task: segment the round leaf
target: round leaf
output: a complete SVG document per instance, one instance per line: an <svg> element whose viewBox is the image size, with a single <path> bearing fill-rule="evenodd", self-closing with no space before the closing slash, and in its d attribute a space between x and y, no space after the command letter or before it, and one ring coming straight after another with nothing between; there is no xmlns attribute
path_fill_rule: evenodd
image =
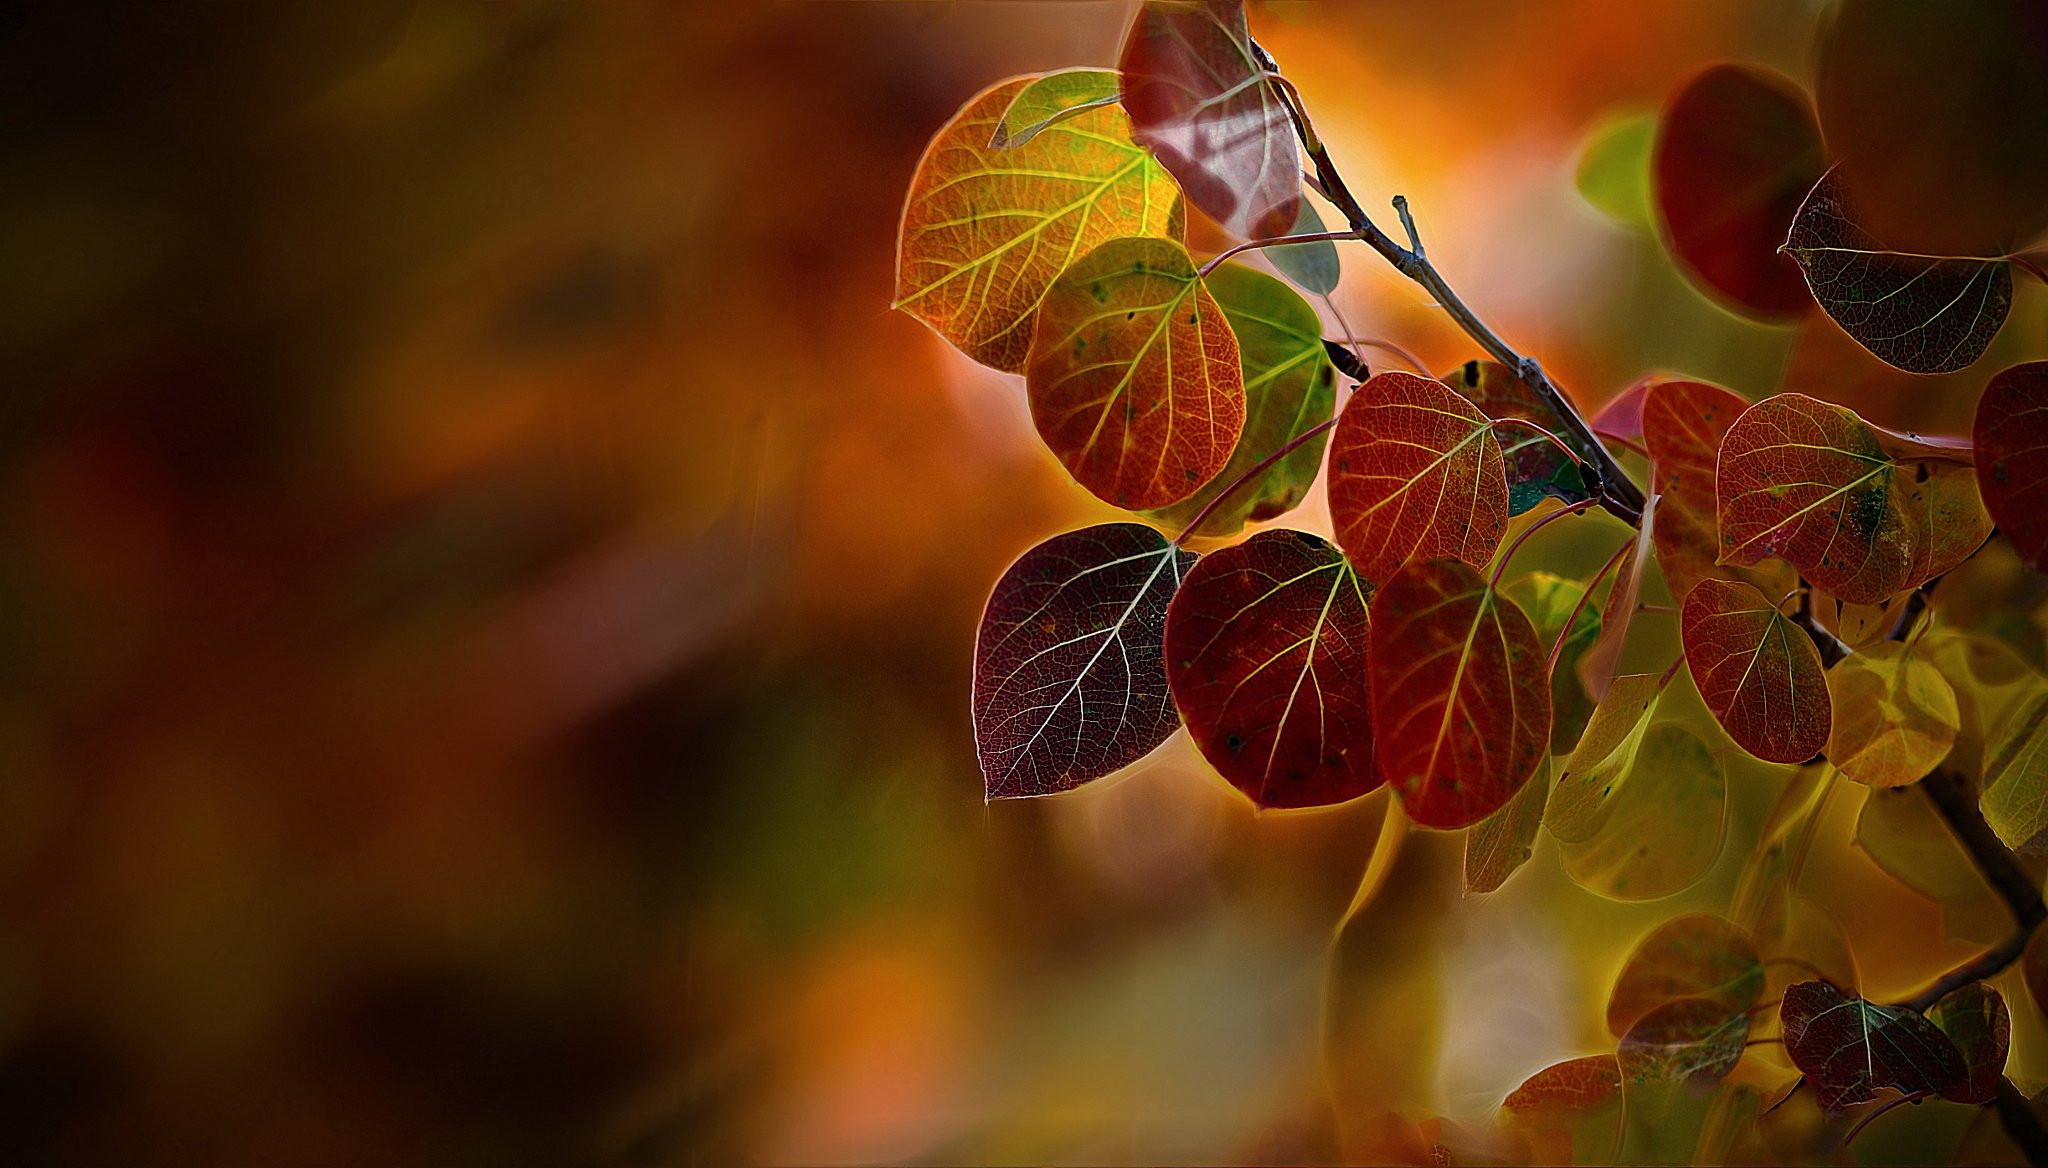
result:
<svg viewBox="0 0 2048 1168"><path fill-rule="evenodd" d="M1617 789L1599 833L1586 842L1561 844L1560 856L1564 869L1578 885L1613 900L1647 900L1672 895L1692 885L1711 868L1723 845L1727 801L1725 777L1720 761L1697 734L1674 722L1648 728L1637 761L1652 772Z"/></svg>
<svg viewBox="0 0 2048 1168"><path fill-rule="evenodd" d="M1719 577L1747 581L1773 597L1794 587L1794 573L1783 564L1767 563L1751 567L1717 565L1720 552L1715 488L1717 460L1723 436L1750 404L1728 389L1697 381L1673 380L1650 383L1642 400L1640 433L1650 453L1654 491L1660 498L1653 535L1658 560L1672 594L1683 598L1700 579Z"/></svg>
<svg viewBox="0 0 2048 1168"><path fill-rule="evenodd" d="M2048 692L2039 692L2009 717L1988 744L1980 803L1986 821L2008 847L2029 855L2048 854Z"/></svg>
<svg viewBox="0 0 2048 1168"><path fill-rule="evenodd" d="M1868 793L1860 809L1855 830L1856 842L1885 873L1940 904L1944 935L1991 946L2009 935L2012 917L1923 791L1910 788L1878 788Z"/></svg>
<svg viewBox="0 0 2048 1168"><path fill-rule="evenodd" d="M1763 963L1748 935L1731 922L1711 914L1695 913L1666 920L1635 946L1618 975L1607 1006L1606 1019L1609 1032L1620 1037L1652 1010L1667 1002L1683 998L1703 999L1717 1004L1724 1015L1742 1014L1757 1002L1764 988L1765 974Z"/></svg>
<svg viewBox="0 0 2048 1168"><path fill-rule="evenodd" d="M1945 996L1930 1009L1927 1016L1957 1047L1967 1072L1964 1082L1942 1092L1945 1098L1964 1104L1984 1104L1994 1100L2005 1069L2010 1040L2010 1015L1999 991L1982 982L1973 982Z"/></svg>
<svg viewBox="0 0 2048 1168"><path fill-rule="evenodd" d="M1785 763L1804 762L1826 746L1832 723L1830 700L1817 649L1808 638L1751 585L1708 578L1687 594L1681 609L1681 635L1687 667L1705 704L1733 740L1748 752L1764 760Z"/></svg>
<svg viewBox="0 0 2048 1168"><path fill-rule="evenodd" d="M1653 215L1650 204L1650 161L1656 129L1655 118L1641 113L1610 118L1595 128L1583 144L1575 170L1575 186L1580 196L1610 219L1627 226L1647 229L1653 225Z"/></svg>
<svg viewBox="0 0 2048 1168"><path fill-rule="evenodd" d="M1657 678L1647 675L1628 675L1616 679L1600 703L1564 767L1543 815L1547 826L1560 842L1575 843L1592 839L1607 821L1608 801L1632 771L1652 713L1663 690Z"/></svg>
<svg viewBox="0 0 2048 1168"><path fill-rule="evenodd" d="M1827 678L1834 718L1826 756L1847 776L1872 786L1895 787L1917 782L1948 756L1961 722L1955 694L1938 669L1902 643L1883 641L1858 651L1830 668Z"/></svg>
<svg viewBox="0 0 2048 1168"><path fill-rule="evenodd" d="M1844 993L1823 981L1808 981L1789 986L1781 1005L1781 1021L1786 1051L1814 1088L1820 1107L1833 1112L1871 1099L1876 1089L1891 1088L1909 1095L1931 1095L1953 1090L1967 1082L1967 1071L1955 1044L1930 1021L1910 1009L1883 1005Z"/></svg>
<svg viewBox="0 0 2048 1168"><path fill-rule="evenodd" d="M1974 426L1975 467L1984 505L2023 560L2037 571L2048 571L2048 360L2014 365L1992 378L1978 402Z"/></svg>
<svg viewBox="0 0 2048 1168"><path fill-rule="evenodd" d="M1509 1119L1519 1124L1548 1126L1573 1123L1586 1115L1619 1103L1621 1082L1616 1056L1602 1054L1567 1060L1547 1067L1528 1078L1506 1097L1502 1105Z"/></svg>
<svg viewBox="0 0 2048 1168"><path fill-rule="evenodd" d="M1633 1084L1692 1080L1710 1082L1724 1078L1741 1058L1749 1028L1749 1018L1742 1012L1729 1013L1719 1001L1696 998L1682 998L1659 1005L1633 1024L1620 1040L1617 1054L1622 1080Z"/></svg>
<svg viewBox="0 0 2048 1168"><path fill-rule="evenodd" d="M1115 70L1071 69L1048 74L1032 81L1016 94L1003 114L990 138L989 145L992 149L1012 149L1023 145L1051 126L1087 111L1116 103L1119 98L1120 80Z"/></svg>
<svg viewBox="0 0 2048 1168"><path fill-rule="evenodd" d="M1264 253L1277 269L1296 285L1314 294L1326 296L1334 292L1341 280L1341 260L1334 242L1329 239L1304 243L1289 244L1264 249ZM1303 198L1296 221L1287 235L1321 234L1328 232L1324 222L1312 203Z"/></svg>
<svg viewBox="0 0 2048 1168"><path fill-rule="evenodd" d="M1549 790L1549 758L1538 764L1537 773L1507 803L1467 830L1464 854L1465 893L1469 896L1494 892L1530 858L1542 821L1543 811Z"/></svg>

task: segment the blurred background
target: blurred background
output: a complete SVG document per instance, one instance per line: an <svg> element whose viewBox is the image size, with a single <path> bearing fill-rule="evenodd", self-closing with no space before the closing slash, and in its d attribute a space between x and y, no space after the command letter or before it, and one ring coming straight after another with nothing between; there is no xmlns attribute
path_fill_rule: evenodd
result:
<svg viewBox="0 0 2048 1168"><path fill-rule="evenodd" d="M1413 1157L1487 1121L1504 1092L1545 1063L1603 1048L1606 986L1633 940L1671 914L1726 905L1785 770L1731 761L1727 845L1705 882L1669 901L1621 905L1572 885L1549 844L1497 895L1461 900L1458 836L1383 837L1385 793L1324 813L1255 815L1178 737L1126 774L1059 798L985 805L969 734L968 677L978 608L1007 562L1042 537L1110 517L1037 443L1017 380L982 371L890 305L896 216L923 144L967 97L1008 74L1115 61L1124 3L175 3L145 6L27 5L0 19L0 963L0 1158L46 1164L609 1164L1319 1161ZM1795 329L1743 324L1679 277L1650 229L1590 206L1573 181L1585 142L1713 61L1758 62L1810 84L1818 2L1390 2L1257 7L1253 27L1297 83L1362 200L1409 194L1434 260L1482 313L1592 405L1650 370L1684 371L1758 397L1792 383L1895 426L1964 432L1982 380L2044 336L2041 289L2028 283L1992 356L1945 379L1890 373L1817 318ZM1868 992L1903 994L1974 949L1939 902L1890 878L1852 843L1859 791L1832 804L1804 888L1852 942ZM1361 335L1398 341L1441 370L1476 355L1431 306L1360 250L1335 301ZM1550 563L1591 570L1621 530L1597 517L1554 526ZM2048 1078L2039 1020L2014 982L2016 1073ZM1289 522L1328 531L1320 492ZM1332 941L1370 866L1374 893Z"/></svg>

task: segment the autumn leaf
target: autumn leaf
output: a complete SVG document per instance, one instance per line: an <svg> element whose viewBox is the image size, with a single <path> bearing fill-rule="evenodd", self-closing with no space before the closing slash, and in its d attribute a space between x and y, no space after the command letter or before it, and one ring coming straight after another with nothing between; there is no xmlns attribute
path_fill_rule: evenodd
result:
<svg viewBox="0 0 2048 1168"><path fill-rule="evenodd" d="M1226 320L1180 244L1151 237L1130 237L1103 244L1062 273L1045 296L1026 368L1026 386L1038 432L1078 482L1108 503L1130 509L1158 508L1186 498L1218 474L1232 456L1244 424L1245 398L1238 346Z"/></svg>
<svg viewBox="0 0 2048 1168"><path fill-rule="evenodd" d="M1341 260L1334 241L1318 240L1312 242L1288 244L1264 249L1264 254L1281 273L1298 286L1311 293L1326 296L1335 291L1341 279ZM1323 234L1328 230L1313 204L1302 198L1297 219L1287 235Z"/></svg>
<svg viewBox="0 0 2048 1168"><path fill-rule="evenodd" d="M1521 576L1502 587L1502 592L1520 606L1535 627L1539 644L1554 645L1569 619L1571 623L1551 679L1553 726L1550 747L1551 752L1568 751L1575 745L1596 707L1578 677L1576 663L1598 635L1600 622L1596 606L1581 602L1586 585L1541 570Z"/></svg>
<svg viewBox="0 0 2048 1168"><path fill-rule="evenodd" d="M1291 112L1252 50L1242 2L1235 0L1151 0L1141 5L1121 52L1123 104L1132 118L1138 140L1150 148L1198 206L1232 232L1250 239L1284 235L1296 220L1301 197L1300 158Z"/></svg>
<svg viewBox="0 0 2048 1168"><path fill-rule="evenodd" d="M1974 425L1975 468L1984 504L2001 531L2009 537L2020 558L2037 571L2048 571L2048 360L2014 365L1993 377L1978 401Z"/></svg>
<svg viewBox="0 0 2048 1168"><path fill-rule="evenodd" d="M1509 368L1496 362L1473 360L1440 377L1492 420L1518 419L1534 423L1572 445L1569 454L1543 433L1517 424L1498 428L1496 439L1501 446L1508 488L1508 512L1511 517L1531 509L1546 496L1571 504L1591 497L1575 457L1592 461L1600 454L1581 441L1565 436L1569 429L1557 413Z"/></svg>
<svg viewBox="0 0 2048 1168"><path fill-rule="evenodd" d="M1710 914L1692 913L1667 920L1638 942L1624 963L1609 998L1606 1013L1607 1029L1618 1038L1626 1033L1636 1022L1664 1003L1683 998L1703 999L1717 1004L1724 1014L1741 1014L1757 1002L1765 985L1764 966L1750 937L1732 922Z"/></svg>
<svg viewBox="0 0 2048 1168"><path fill-rule="evenodd" d="M1188 573L1168 612L1165 640L1168 677L1175 700L1197 746L1219 773L1262 808L1323 806L1356 798L1382 785L1374 761L1368 668L1368 592L1337 547L1307 532L1266 531L1207 556Z"/></svg>
<svg viewBox="0 0 2048 1168"><path fill-rule="evenodd" d="M1967 1073L1962 1082L1943 1091L1944 1098L1964 1104L1983 1104L1993 1101L2004 1074L2010 1042L2010 1017L2005 1001L1996 989L1982 982L1972 982L1943 997L1928 1011L1927 1018L1955 1044Z"/></svg>
<svg viewBox="0 0 2048 1168"><path fill-rule="evenodd" d="M1663 690L1658 678L1641 674L1618 677L1595 711L1577 745L1565 763L1544 812L1544 822L1560 842L1579 842L1591 839L1606 821L1607 800L1631 773L1652 713Z"/></svg>
<svg viewBox="0 0 2048 1168"><path fill-rule="evenodd" d="M1437 559L1412 563L1390 576L1373 602L1374 633L1370 652L1375 728L1381 771L1416 824L1446 829L1470 826L1502 806L1534 775L1547 750L1551 712L1544 653L1525 614L1462 561Z"/></svg>
<svg viewBox="0 0 2048 1168"><path fill-rule="evenodd" d="M2009 312L2012 298L2011 263L2003 257L1943 257L1890 249L1859 225L1838 176L1832 172L1815 184L1793 219L1785 250L1800 266L1814 298L1847 334L1883 361L1909 372L1928 374L1959 370L1977 361L1996 335Z"/></svg>
<svg viewBox="0 0 2048 1168"><path fill-rule="evenodd" d="M1377 374L1353 392L1343 409L1331 444L1329 482L1330 507L1337 538L1362 576L1381 582L1409 560L1449 555L1470 564L1484 564L1497 549L1506 526L1508 505L1502 455L1488 419L1443 382L1398 371Z"/></svg>
<svg viewBox="0 0 2048 1168"><path fill-rule="evenodd" d="M1575 669L1584 690L1593 701L1603 701L1615 679L1637 609L1643 580L1650 561L1661 496L1652 493L1646 499L1633 542L1625 554L1602 609L1600 629L1593 642L1576 663Z"/></svg>
<svg viewBox="0 0 2048 1168"><path fill-rule="evenodd" d="M1182 197L1171 176L1131 136L1129 121L1119 107L1096 108L1056 124L1015 149L995 150L986 145L1010 105L1036 78L1022 76L999 84L972 99L928 144L906 198L899 233L896 303L977 361L1005 372L1023 372L1040 303L1058 275L1074 260L1110 239L1141 234L1179 239L1183 232Z"/></svg>
<svg viewBox="0 0 2048 1168"><path fill-rule="evenodd" d="M1975 478L1953 450L1871 426L1849 409L1789 392L1755 404L1733 423L1723 440L1715 479L1722 563L1752 565L1771 555L1785 559L1822 590L1848 602L1877 603L1947 571L1968 557L1988 535L1992 524L1979 499Z"/></svg>
<svg viewBox="0 0 2048 1168"><path fill-rule="evenodd" d="M1749 1028L1749 1016L1739 1011L1730 1014L1719 1001L1699 998L1681 998L1658 1005L1633 1024L1620 1039L1617 1055L1622 1081L1630 1083L1689 1081L1715 1081L1725 1077L1741 1058Z"/></svg>
<svg viewBox="0 0 2048 1168"><path fill-rule="evenodd" d="M1602 1054L1567 1060L1547 1067L1528 1078L1506 1097L1501 1106L1511 1121L1526 1125L1554 1125L1575 1123L1584 1116L1620 1102L1621 1073L1614 1055Z"/></svg>
<svg viewBox="0 0 2048 1168"><path fill-rule="evenodd" d="M2016 711L1987 743L1980 805L1987 822L2008 847L2028 855L2048 855L2048 691L2039 691Z"/></svg>
<svg viewBox="0 0 2048 1168"><path fill-rule="evenodd" d="M1649 390L1663 378L1651 376L1639 379L1607 402L1593 416L1589 424L1597 435L1620 439L1640 446L1645 439L1643 413Z"/></svg>
<svg viewBox="0 0 2048 1168"><path fill-rule="evenodd" d="M1647 900L1672 895L1692 885L1711 868L1723 845L1726 823L1727 785L1721 761L1697 734L1677 722L1651 726L1644 734L1636 765L1650 768L1650 773L1621 785L1609 796L1604 823L1590 840L1560 844L1560 861L1567 874L1582 887L1613 900Z"/></svg>
<svg viewBox="0 0 2048 1168"><path fill-rule="evenodd" d="M1181 724L1169 693L1163 647L1168 605L1196 556L1178 549L1150 527L1114 522L1058 535L1026 552L1003 574L987 604L977 637L972 699L976 742L988 798L1043 795L1063 791L1118 770L1156 747Z"/></svg>
<svg viewBox="0 0 2048 1168"><path fill-rule="evenodd" d="M1688 669L1708 709L1739 746L1765 761L1792 763L1807 761L1826 746L1832 725L1830 699L1817 650L1811 640L1751 585L1708 578L1695 585L1681 606L1681 637Z"/></svg>
<svg viewBox="0 0 2048 1168"><path fill-rule="evenodd" d="M1543 811L1549 791L1549 760L1547 756L1539 763L1536 774L1505 804L1467 830L1463 869L1466 896L1493 893L1529 859L1542 822Z"/></svg>
<svg viewBox="0 0 2048 1168"><path fill-rule="evenodd" d="M1829 760L1848 777L1872 786L1895 787L1917 782L1946 757L1956 738L1961 719L1953 690L1937 668L1905 644L1886 640L1857 651L1828 669L1827 680L1833 714L1832 732L1826 751Z"/></svg>
<svg viewBox="0 0 2048 1168"><path fill-rule="evenodd" d="M1658 220L1663 237L1682 270L1732 309L1767 320L1782 320L1803 314L1812 302L1796 264L1778 250L1803 200L1825 169L1825 156L1812 105L1796 84L1773 71L1722 63L1693 76L1675 93L1661 115L1653 162Z"/></svg>
<svg viewBox="0 0 2048 1168"><path fill-rule="evenodd" d="M1154 517L1175 528L1190 522L1217 494L1289 441L1329 419L1335 408L1336 374L1323 345L1320 322L1309 303L1272 276L1228 262L1203 277L1208 290L1222 311L1238 343L1246 405L1243 433L1228 463L1204 487L1177 504L1152 512ZM1320 472L1327 439L1319 436L1304 443L1208 514L1197 535L1231 536L1248 523L1274 518L1298 504Z"/></svg>
<svg viewBox="0 0 2048 1168"><path fill-rule="evenodd" d="M1716 494L1716 465L1724 435L1750 404L1732 391L1700 381L1662 380L1645 385L1638 430L1650 454L1653 492L1660 497L1654 536L1657 559L1672 595L1683 598L1700 579L1719 577L1746 581L1772 597L1789 591L1796 582L1795 574L1784 564L1766 562L1751 568L1716 564L1720 553Z"/></svg>
<svg viewBox="0 0 2048 1168"><path fill-rule="evenodd" d="M1814 1088L1820 1107L1833 1112L1871 1099L1877 1089L1891 1088L1908 1095L1940 1094L1963 1085L1969 1076L1955 1044L1935 1025L1913 1010L1879 1004L1846 994L1824 981L1807 981L1789 987L1781 1004L1781 1021L1786 1051Z"/></svg>
<svg viewBox="0 0 2048 1168"><path fill-rule="evenodd" d="M1120 80L1116 71L1096 69L1069 69L1048 74L1031 81L1018 92L1004 111L988 142L990 149L1012 149L1023 145L1051 126L1094 109L1114 104L1119 100Z"/></svg>

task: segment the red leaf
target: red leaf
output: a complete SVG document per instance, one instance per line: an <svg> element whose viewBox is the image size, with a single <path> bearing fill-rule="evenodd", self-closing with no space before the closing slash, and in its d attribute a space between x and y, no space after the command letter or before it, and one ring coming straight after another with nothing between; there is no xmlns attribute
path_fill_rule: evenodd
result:
<svg viewBox="0 0 2048 1168"><path fill-rule="evenodd" d="M1910 1009L1877 1004L1842 992L1823 981L1807 981L1788 987L1780 1008L1785 1050L1815 1089L1820 1107L1831 1112L1871 1099L1877 1089L1891 1088L1908 1095L1940 1094L1965 1087L1969 1073L1954 1043L1934 1024Z"/></svg>
<svg viewBox="0 0 2048 1168"><path fill-rule="evenodd" d="M1681 637L1688 667L1704 703L1737 744L1763 760L1785 763L1803 762L1825 748L1832 722L1830 698L1817 649L1809 638L1751 585L1709 578L1699 583L1686 597L1681 609Z"/></svg>
<svg viewBox="0 0 2048 1168"><path fill-rule="evenodd" d="M1213 766L1260 807L1306 807L1340 803L1381 786L1373 757L1368 666L1369 625L1366 590L1339 549L1314 535L1274 529L1207 556L1190 571L1169 609L1166 632L1168 679L1191 736Z"/></svg>
<svg viewBox="0 0 2048 1168"><path fill-rule="evenodd" d="M1408 564L1389 579L1374 601L1374 631L1370 655L1375 729L1381 770L1416 824L1448 829L1470 826L1503 805L1528 781L1547 754L1551 711L1545 652L1525 614L1462 561L1439 559Z"/></svg>
<svg viewBox="0 0 2048 1168"><path fill-rule="evenodd" d="M1522 1124L1547 1124L1568 1123L1619 1100L1620 1094L1620 1073L1615 1056L1603 1054L1573 1059L1551 1065L1531 1076L1506 1097L1502 1105L1512 1119Z"/></svg>
<svg viewBox="0 0 2048 1168"><path fill-rule="evenodd" d="M2038 571L2048 571L2048 361L2036 361L2010 367L1991 379L1977 405L1974 427L1976 476L1986 508L2024 561Z"/></svg>
<svg viewBox="0 0 2048 1168"><path fill-rule="evenodd" d="M1697 381L1664 381L1649 387L1642 410L1642 433L1651 456L1654 490L1661 498L1654 535L1659 562L1672 595L1683 598L1700 579L1718 577L1745 580L1773 597L1790 590L1795 584L1794 574L1782 564L1767 564L1754 568L1716 565L1720 550L1715 492L1716 463L1724 434L1750 403L1727 389Z"/></svg>

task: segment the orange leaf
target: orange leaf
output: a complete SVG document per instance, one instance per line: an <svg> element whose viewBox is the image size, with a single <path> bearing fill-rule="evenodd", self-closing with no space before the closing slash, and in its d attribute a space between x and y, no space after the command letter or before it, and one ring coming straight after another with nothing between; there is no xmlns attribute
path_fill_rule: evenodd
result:
<svg viewBox="0 0 2048 1168"><path fill-rule="evenodd" d="M1768 761L1796 764L1812 757L1827 745L1832 723L1830 698L1817 649L1808 637L1751 585L1709 578L1697 584L1686 597L1681 610L1681 634L1686 662L1704 703L1735 742L1753 755Z"/></svg>
<svg viewBox="0 0 2048 1168"><path fill-rule="evenodd" d="M1472 564L1484 564L1498 547L1507 523L1508 499L1503 455L1486 416L1442 382L1404 372L1385 372L1357 388L1343 410L1331 444L1329 483L1330 508L1337 538L1362 576L1380 582L1413 558L1451 556Z"/></svg>

